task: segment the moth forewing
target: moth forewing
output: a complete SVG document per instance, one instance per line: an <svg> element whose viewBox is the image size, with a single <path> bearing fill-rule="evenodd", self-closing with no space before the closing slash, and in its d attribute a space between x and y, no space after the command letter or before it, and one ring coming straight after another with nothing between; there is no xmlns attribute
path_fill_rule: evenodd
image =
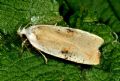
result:
<svg viewBox="0 0 120 81"><path fill-rule="evenodd" d="M99 47L103 44L104 40L100 37L96 35L90 33L82 30L70 28L68 27L63 27L51 25L34 25L36 26L32 26L26 29L21 30L19 34L21 35L22 34L26 35L27 38L30 42L35 48L40 50L50 55L54 56L67 60L72 61L78 63L93 65L99 64L100 60L100 56Z"/></svg>

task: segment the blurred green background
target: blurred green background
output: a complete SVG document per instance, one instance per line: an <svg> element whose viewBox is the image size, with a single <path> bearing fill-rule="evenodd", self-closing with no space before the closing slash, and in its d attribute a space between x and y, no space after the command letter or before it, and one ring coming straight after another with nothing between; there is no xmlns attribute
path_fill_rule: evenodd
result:
<svg viewBox="0 0 120 81"><path fill-rule="evenodd" d="M120 0L0 0L0 81L120 81L120 27ZM100 48L101 54L101 62L100 64L96 66L92 66L80 64L77 64L57 58L52 56L46 55L48 59L48 64L45 64L43 58L35 49L31 47L27 47L22 54L22 57L20 57L21 51L22 50L21 43L22 43L21 39L17 34L17 29L21 26L23 27L30 22L32 25L39 24L50 24L54 25L55 24L63 26L68 26L74 28L78 28L98 35L104 39L105 41L104 45Z"/></svg>

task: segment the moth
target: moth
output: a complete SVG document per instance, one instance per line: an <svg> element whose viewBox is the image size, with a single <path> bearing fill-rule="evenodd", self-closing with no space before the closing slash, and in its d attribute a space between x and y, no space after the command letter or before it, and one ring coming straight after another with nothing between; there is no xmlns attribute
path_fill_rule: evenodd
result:
<svg viewBox="0 0 120 81"><path fill-rule="evenodd" d="M24 34L27 38L27 39L33 47L34 47L38 50L50 55L67 60L77 63L84 64L92 65L96 65L100 63L100 53L99 48L104 42L104 40L100 37L96 35L83 30L77 29L66 27L51 25L35 25L27 28L22 28L24 29L19 28L17 32L22 37Z"/></svg>

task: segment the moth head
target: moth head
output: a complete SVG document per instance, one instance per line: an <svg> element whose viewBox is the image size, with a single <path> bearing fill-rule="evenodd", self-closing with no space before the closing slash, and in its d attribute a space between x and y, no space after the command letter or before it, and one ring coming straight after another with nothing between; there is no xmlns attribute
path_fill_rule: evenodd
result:
<svg viewBox="0 0 120 81"><path fill-rule="evenodd" d="M24 34L25 36L25 28L23 28L19 27L17 31L17 33L21 38Z"/></svg>

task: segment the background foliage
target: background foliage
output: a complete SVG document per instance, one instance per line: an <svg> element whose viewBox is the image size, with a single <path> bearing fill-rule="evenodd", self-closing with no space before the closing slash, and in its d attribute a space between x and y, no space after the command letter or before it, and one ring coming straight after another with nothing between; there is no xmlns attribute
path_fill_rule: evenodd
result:
<svg viewBox="0 0 120 81"><path fill-rule="evenodd" d="M119 12L120 6L120 0L56 0L58 1L52 0L0 0L0 54L0 81L48 81L46 80L55 81L89 81L120 81L120 34L120 10ZM17 34L16 32L19 27L21 26L25 27L24 26L29 23L33 24L31 25L38 24L56 24L63 26L68 26L85 30L98 35L102 37L105 41L104 45L100 48L101 53L101 62L99 65L95 66L91 66L87 65L77 64L57 58L47 55L46 56L48 59L48 64L45 64L43 58L35 49L30 46L29 45L27 50L26 48L22 54L22 57L20 57L22 48L21 49L21 44L22 42L20 38Z"/></svg>

